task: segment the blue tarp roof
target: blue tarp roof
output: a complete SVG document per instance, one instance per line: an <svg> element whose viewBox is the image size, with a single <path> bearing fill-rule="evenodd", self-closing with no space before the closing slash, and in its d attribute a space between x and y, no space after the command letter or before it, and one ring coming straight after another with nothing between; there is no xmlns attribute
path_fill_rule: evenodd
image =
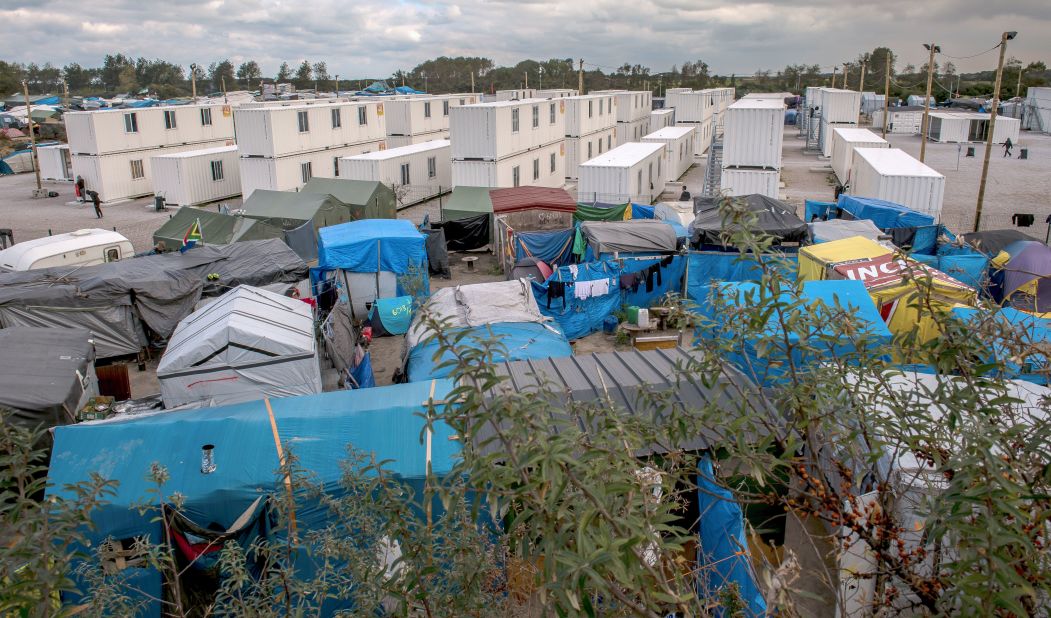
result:
<svg viewBox="0 0 1051 618"><path fill-rule="evenodd" d="M341 269L353 272L366 272L389 271L398 274L407 274L412 266L427 272L426 238L411 221L403 220L381 219L367 219L321 228L319 232L318 252L319 268L327 270Z"/></svg>
<svg viewBox="0 0 1051 618"><path fill-rule="evenodd" d="M1002 338L993 342L993 348L984 362L991 362L996 359L1004 362L1006 369L1004 377L1011 379L1020 379L1045 385L1049 383L1047 374L1036 372L1048 370L1049 362L1047 355L1035 352L1033 344L1051 345L1051 319L1046 319L1005 306L995 314L996 319L1001 320L1002 331L1013 330L1011 339L1030 348L1034 352L1024 359L1019 359L1012 350L1007 349L1007 342ZM989 314L970 307L960 307L952 310L953 316L976 329L981 321L988 319Z"/></svg>
<svg viewBox="0 0 1051 618"><path fill-rule="evenodd" d="M878 199L841 194L838 201L838 207L850 213L856 218L872 220L875 225L881 229L887 229L913 227L933 225L935 222L933 217L918 212L898 204Z"/></svg>
<svg viewBox="0 0 1051 618"><path fill-rule="evenodd" d="M468 330L471 334L467 335L465 343L473 339L477 340L496 339L506 352L493 354L492 363L507 361L562 357L572 356L573 351L566 337L556 325L521 322L505 322L467 329L454 329L450 336L455 337L457 332ZM428 381L433 379L448 377L451 371L449 368L439 368L438 365L454 358L450 353L446 353L439 359L434 359L440 347L438 342L431 340L419 344L411 350L407 364L407 372L410 382Z"/></svg>

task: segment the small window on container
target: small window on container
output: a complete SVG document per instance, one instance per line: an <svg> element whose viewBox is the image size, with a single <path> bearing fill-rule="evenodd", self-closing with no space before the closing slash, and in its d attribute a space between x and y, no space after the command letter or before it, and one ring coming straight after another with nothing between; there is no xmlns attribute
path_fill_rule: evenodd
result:
<svg viewBox="0 0 1051 618"><path fill-rule="evenodd" d="M305 110L297 112L298 124L298 131L301 133L309 132L309 121L308 112Z"/></svg>
<svg viewBox="0 0 1051 618"><path fill-rule="evenodd" d="M333 108L331 111L332 128L336 129L341 127L341 108Z"/></svg>
<svg viewBox="0 0 1051 618"><path fill-rule="evenodd" d="M144 178L144 171L143 160L131 160L130 163L131 172L131 176L133 180Z"/></svg>
<svg viewBox="0 0 1051 618"><path fill-rule="evenodd" d="M589 140L587 146L588 151L587 158L590 159L593 157L592 148L593 148L592 144Z"/></svg>
<svg viewBox="0 0 1051 618"><path fill-rule="evenodd" d="M599 99L599 114L600 116L604 115L604 101L603 99Z"/></svg>
<svg viewBox="0 0 1051 618"><path fill-rule="evenodd" d="M408 163L403 163L400 167L401 185L410 185L410 168Z"/></svg>
<svg viewBox="0 0 1051 618"><path fill-rule="evenodd" d="M436 157L430 157L427 159L428 173L428 178L436 178Z"/></svg>
<svg viewBox="0 0 1051 618"><path fill-rule="evenodd" d="M443 105L443 116L449 116L449 99L448 101L447 99L442 101Z"/></svg>
<svg viewBox="0 0 1051 618"><path fill-rule="evenodd" d="M535 105L532 108L532 127L536 129L539 125L539 106Z"/></svg>
<svg viewBox="0 0 1051 618"><path fill-rule="evenodd" d="M538 180L540 176L540 166L539 161L541 159L537 158L533 160L533 180Z"/></svg>
<svg viewBox="0 0 1051 618"><path fill-rule="evenodd" d="M114 262L120 260L119 249L115 247L111 248L108 248L105 253L105 258L104 258L106 262Z"/></svg>
<svg viewBox="0 0 1051 618"><path fill-rule="evenodd" d="M360 106L358 109L358 115L359 125L363 126L367 125L367 110L365 106Z"/></svg>
<svg viewBox="0 0 1051 618"><path fill-rule="evenodd" d="M176 128L176 119L174 110L166 110L163 112L164 118L165 129L171 130Z"/></svg>
<svg viewBox="0 0 1051 618"><path fill-rule="evenodd" d="M125 131L128 133L138 133L137 114L133 112L124 114L124 119Z"/></svg>
<svg viewBox="0 0 1051 618"><path fill-rule="evenodd" d="M589 99L588 104L588 116L589 118L593 117L593 101ZM600 108L600 115L601 113L601 107ZM600 106L601 106L601 102L600 101Z"/></svg>
<svg viewBox="0 0 1051 618"><path fill-rule="evenodd" d="M339 161L340 157L336 155L333 159L333 163L334 177L338 177L340 176L339 169Z"/></svg>
<svg viewBox="0 0 1051 618"><path fill-rule="evenodd" d="M608 151L611 147L611 135L608 135L607 138L607 149Z"/></svg>
<svg viewBox="0 0 1051 618"><path fill-rule="evenodd" d="M512 169L512 173L513 187L517 187L520 186L520 167L515 165Z"/></svg>
<svg viewBox="0 0 1051 618"><path fill-rule="evenodd" d="M425 101L424 104L424 117L426 118L430 118L431 116L431 105L429 101Z"/></svg>
<svg viewBox="0 0 1051 618"><path fill-rule="evenodd" d="M519 110L520 109L516 108L512 110L512 132L519 132L520 125L519 120Z"/></svg>
<svg viewBox="0 0 1051 618"><path fill-rule="evenodd" d="M549 106L549 120L550 124L555 124L556 120L556 107L554 103L550 103Z"/></svg>
<svg viewBox="0 0 1051 618"><path fill-rule="evenodd" d="M201 122L202 126L212 126L212 112L211 108L201 108L200 112L201 118Z"/></svg>
<svg viewBox="0 0 1051 618"><path fill-rule="evenodd" d="M312 162L305 162L301 164L301 174L302 182L305 183L309 181L312 177Z"/></svg>
<svg viewBox="0 0 1051 618"><path fill-rule="evenodd" d="M220 160L210 162L212 181L220 181L224 179L223 162Z"/></svg>
<svg viewBox="0 0 1051 618"><path fill-rule="evenodd" d="M555 173L556 169L556 153L552 152L550 155L550 169L552 174Z"/></svg>

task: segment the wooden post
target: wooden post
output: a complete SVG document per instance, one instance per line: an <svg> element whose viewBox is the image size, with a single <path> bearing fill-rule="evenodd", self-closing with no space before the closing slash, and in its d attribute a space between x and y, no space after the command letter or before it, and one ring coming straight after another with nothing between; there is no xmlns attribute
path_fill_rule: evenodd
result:
<svg viewBox="0 0 1051 618"><path fill-rule="evenodd" d="M39 160L35 137L34 124L31 112L32 110L29 95L27 81L23 80L22 82L25 101L27 109L27 118L31 147L32 161L35 175L36 185L36 191L33 197L42 197L43 193L41 179Z"/></svg>
<svg viewBox="0 0 1051 618"><path fill-rule="evenodd" d="M888 50L886 55L885 78L885 98L884 113L882 133L882 136L885 140L887 133L889 121L890 77L890 72L893 56L889 49Z"/></svg>
<svg viewBox="0 0 1051 618"><path fill-rule="evenodd" d="M472 68L471 75L471 93L474 94L475 92L475 73L473 69Z"/></svg>
<svg viewBox="0 0 1051 618"><path fill-rule="evenodd" d="M932 42L928 47L929 51L928 75L924 105L924 112L922 121L921 138L921 145L919 161L924 163L926 146L929 132L929 119L930 101L933 77L933 73L934 53L940 48Z"/></svg>
<svg viewBox="0 0 1051 618"><path fill-rule="evenodd" d="M1000 101L1000 92L1006 46L1007 41L1015 37L1015 32L1004 32L1001 39L999 60L994 88L994 92L990 107L990 117L982 170L973 227L974 232L979 231L991 153L994 143L994 136L995 122Z"/></svg>
<svg viewBox="0 0 1051 618"><path fill-rule="evenodd" d="M833 65L832 77L831 88L835 89L836 83L836 77L837 65Z"/></svg>
<svg viewBox="0 0 1051 618"><path fill-rule="evenodd" d="M585 95L584 86L583 59L579 59L578 80L578 95Z"/></svg>

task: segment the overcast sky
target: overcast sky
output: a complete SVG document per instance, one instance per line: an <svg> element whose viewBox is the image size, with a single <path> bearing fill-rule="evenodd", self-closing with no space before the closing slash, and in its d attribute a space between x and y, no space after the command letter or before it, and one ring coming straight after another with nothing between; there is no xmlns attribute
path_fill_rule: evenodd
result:
<svg viewBox="0 0 1051 618"><path fill-rule="evenodd" d="M512 64L522 59L579 58L606 69L631 61L661 72L686 60L704 59L718 74L751 73L758 69L780 69L788 63L820 64L825 69L884 44L899 54L899 68L908 62L920 66L927 59L921 42L934 38L948 55L964 57L993 48L1003 30L1019 30L1019 37L1008 45L1008 53L1026 62L1039 59L1051 62L1051 0L992 2L985 0L885 0L854 5L840 0L776 0L754 3L730 3L713 0L475 0L437 1L329 0L0 0L0 21L5 27L0 42L0 60L97 66L107 52L160 58L185 65L195 61L204 65L227 56L236 63L254 58L267 76L273 76L280 61L326 60L330 73L350 77L381 77L439 55L477 55L491 58L498 64ZM963 71L995 68L997 55L993 52L970 59L951 60Z"/></svg>

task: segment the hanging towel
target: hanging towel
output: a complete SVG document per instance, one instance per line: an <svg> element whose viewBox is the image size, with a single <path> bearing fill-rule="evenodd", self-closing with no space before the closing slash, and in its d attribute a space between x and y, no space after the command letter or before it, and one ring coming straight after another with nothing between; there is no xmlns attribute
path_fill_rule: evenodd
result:
<svg viewBox="0 0 1051 618"><path fill-rule="evenodd" d="M575 231L572 253L578 258L577 261L583 261L587 246L587 244L582 233L579 225L577 225Z"/></svg>
<svg viewBox="0 0 1051 618"><path fill-rule="evenodd" d="M660 266L663 268L667 267L671 265L675 256L670 254L660 261Z"/></svg>
<svg viewBox="0 0 1051 618"><path fill-rule="evenodd" d="M570 265L568 267L574 280L577 278L579 269L577 265Z"/></svg>
<svg viewBox="0 0 1051 618"><path fill-rule="evenodd" d="M629 273L627 274L622 274L620 278L620 288L624 290L629 290L633 292L637 291L639 284L639 277L637 273Z"/></svg>
<svg viewBox="0 0 1051 618"><path fill-rule="evenodd" d="M1013 224L1019 227L1028 227L1032 226L1035 220L1035 216L1032 214L1017 213L1012 216L1012 220Z"/></svg>
<svg viewBox="0 0 1051 618"><path fill-rule="evenodd" d="M552 299L562 299L562 308L566 309L565 292L565 283L561 282L553 281L548 283L547 302L547 309L551 309L551 303Z"/></svg>
<svg viewBox="0 0 1051 618"><path fill-rule="evenodd" d="M586 300L593 297L607 295L610 291L610 278L604 278L604 279L584 281L577 281L574 285L574 297L581 300Z"/></svg>

